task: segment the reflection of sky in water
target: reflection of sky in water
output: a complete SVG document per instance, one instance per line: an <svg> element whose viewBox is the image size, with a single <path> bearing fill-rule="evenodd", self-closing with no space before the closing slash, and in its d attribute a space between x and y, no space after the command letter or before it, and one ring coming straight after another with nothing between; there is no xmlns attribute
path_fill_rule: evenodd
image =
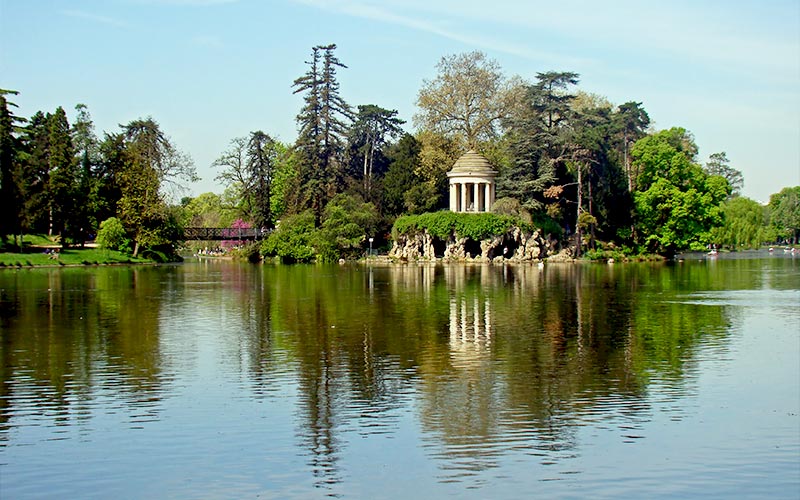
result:
<svg viewBox="0 0 800 500"><path fill-rule="evenodd" d="M744 265L729 271L723 261L676 266L553 266L548 268L472 266L410 266L385 269L256 267L209 263L142 272L124 297L127 321L157 316L156 326L125 333L119 320L103 308L97 332L70 315L76 304L112 297L118 281L95 287L84 298L78 278L60 290L52 278L45 283L62 302L43 303L70 328L62 330L20 297L28 328L3 331L6 366L0 398L0 488L15 498L38 496L77 497L91 490L99 496L213 498L247 497L298 498L337 496L352 498L485 498L623 496L632 492L648 497L784 497L800 488L800 359L800 288L794 268ZM735 286L717 291L720 281L735 278ZM0 276L0 289L11 290L7 274ZM36 294L36 282L25 282L26 293Z"/></svg>

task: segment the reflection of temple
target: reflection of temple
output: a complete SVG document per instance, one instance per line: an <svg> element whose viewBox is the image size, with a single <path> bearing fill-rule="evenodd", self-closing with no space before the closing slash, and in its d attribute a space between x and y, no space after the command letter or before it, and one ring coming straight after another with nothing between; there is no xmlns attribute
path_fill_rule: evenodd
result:
<svg viewBox="0 0 800 500"><path fill-rule="evenodd" d="M459 297L453 296L450 300L450 341L451 349L458 350L466 350L466 346L471 345L483 348L489 346L492 340L491 313L491 305L488 298L482 300L476 295L470 298L465 295Z"/></svg>
<svg viewBox="0 0 800 500"><path fill-rule="evenodd" d="M458 360L465 364L478 362L488 353L492 340L492 305L489 297L483 293L483 288L491 278L492 273L485 269L460 266L445 267L445 276L451 291L449 302L449 324L451 356L454 361ZM475 272L479 273L479 281L468 283Z"/></svg>

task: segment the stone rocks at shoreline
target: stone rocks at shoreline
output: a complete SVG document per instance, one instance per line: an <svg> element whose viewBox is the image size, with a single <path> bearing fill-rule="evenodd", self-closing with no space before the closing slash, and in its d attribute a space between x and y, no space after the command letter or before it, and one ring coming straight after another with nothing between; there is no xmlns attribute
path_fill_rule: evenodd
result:
<svg viewBox="0 0 800 500"><path fill-rule="evenodd" d="M389 254L390 258L405 261L441 259L447 261L502 262L506 261L517 262L538 262L543 260L554 252L556 243L542 237L539 231L530 232L524 231L517 227L513 227L504 234L477 241L452 234L445 240L433 236L426 231L422 231L411 234L400 235L394 242Z"/></svg>

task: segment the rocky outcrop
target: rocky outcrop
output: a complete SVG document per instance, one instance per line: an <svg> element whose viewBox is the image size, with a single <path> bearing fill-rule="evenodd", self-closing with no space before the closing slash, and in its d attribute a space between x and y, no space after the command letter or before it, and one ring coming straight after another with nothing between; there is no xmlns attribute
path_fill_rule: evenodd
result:
<svg viewBox="0 0 800 500"><path fill-rule="evenodd" d="M444 240L433 236L426 231L422 231L411 234L399 235L394 242L388 257L404 261L441 259L447 261L466 261L497 262L509 261L518 262L535 262L543 260L554 251L554 242L543 238L538 231L530 232L524 231L517 227L513 227L504 234L478 241L453 235Z"/></svg>

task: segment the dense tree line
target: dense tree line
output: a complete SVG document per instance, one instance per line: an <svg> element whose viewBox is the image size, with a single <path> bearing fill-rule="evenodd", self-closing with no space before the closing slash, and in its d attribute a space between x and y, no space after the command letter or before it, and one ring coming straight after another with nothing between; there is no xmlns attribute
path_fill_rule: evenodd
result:
<svg viewBox="0 0 800 500"><path fill-rule="evenodd" d="M82 244L96 235L103 223L121 230L122 236L113 238L116 248L129 251L136 257L143 248L163 255L172 253L181 233L179 214L170 203L168 194L171 188L196 179L193 163L189 156L179 151L152 118L134 120L120 127L120 131L107 133L100 139L95 135L93 123L85 105L77 104L75 124L70 125L65 110L59 106L53 113L37 112L28 120L14 116L12 111L15 106L5 97L14 94L5 90L0 97L0 139L2 146L1 183L4 216L0 232L4 244L21 248L21 234L42 233L58 238L63 246Z"/></svg>
<svg viewBox="0 0 800 500"><path fill-rule="evenodd" d="M362 252L371 237L377 247L387 243L392 224L399 215L437 211L447 207L447 172L459 156L471 148L485 155L499 169L497 210L533 222L578 254L612 248L666 254L715 245L737 248L755 247L766 241L796 242L800 234L800 187L785 188L765 206L739 196L744 180L723 152L711 154L705 166L699 163L698 147L689 131L679 127L654 131L642 102L631 101L616 105L603 97L579 89L580 75L573 72L540 72L531 81L519 76L506 77L498 63L477 52L442 57L435 78L424 80L419 88L413 134L405 132L398 112L373 103L350 105L341 96L337 72L347 70L333 44L312 47L306 71L287 88L304 99L296 117L298 136L294 143L281 143L260 129L232 140L213 165L225 190L169 204L168 189L195 178L192 160L177 149L152 118L135 120L98 139L86 106L77 105L75 123L70 125L63 109L37 113L26 120L14 115L13 92L0 91L0 201L4 212L15 216L2 218L3 241L29 231L59 235L63 243L82 243L112 217L122 246L137 254L140 248L156 249L179 240L181 226L227 227L235 223L276 230L260 251L292 261L329 260Z"/></svg>

